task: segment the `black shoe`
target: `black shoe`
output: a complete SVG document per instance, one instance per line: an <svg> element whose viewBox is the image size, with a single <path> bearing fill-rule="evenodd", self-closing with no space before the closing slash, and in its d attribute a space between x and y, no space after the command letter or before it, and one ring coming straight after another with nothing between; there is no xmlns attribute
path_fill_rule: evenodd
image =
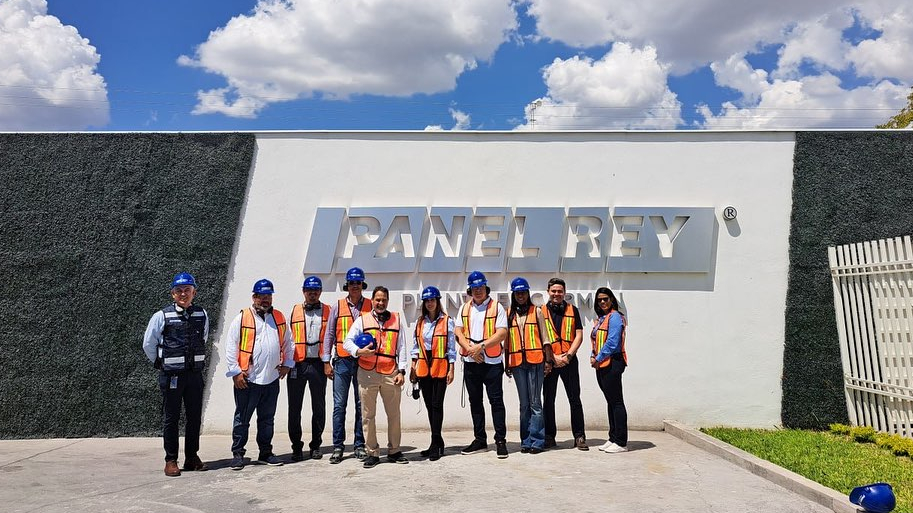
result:
<svg viewBox="0 0 913 513"><path fill-rule="evenodd" d="M311 460L317 460L322 459L322 452L318 449L311 449L309 455Z"/></svg>
<svg viewBox="0 0 913 513"><path fill-rule="evenodd" d="M387 461L391 463L408 464L409 460L405 457L401 451L396 453L387 455Z"/></svg>
<svg viewBox="0 0 913 513"><path fill-rule="evenodd" d="M531 454L539 454L545 451L544 450L544 449L533 447L535 448L531 448L527 451Z"/></svg>
<svg viewBox="0 0 913 513"><path fill-rule="evenodd" d="M261 454L257 461L260 463L272 466L283 466L283 461L273 454L269 453L270 454Z"/></svg>
<svg viewBox="0 0 913 513"><path fill-rule="evenodd" d="M434 449L433 449L429 456L429 461L436 461L440 459L443 455L444 453L444 448L442 447L438 447Z"/></svg>
<svg viewBox="0 0 913 513"><path fill-rule="evenodd" d="M372 468L379 464L380 462L380 458L376 456L367 456L364 460L363 467L366 468Z"/></svg>
<svg viewBox="0 0 913 513"><path fill-rule="evenodd" d="M354 456L360 461L364 461L367 457L368 455L366 450L364 446L359 446L354 448Z"/></svg>
<svg viewBox="0 0 913 513"><path fill-rule="evenodd" d="M500 459L504 459L508 457L508 452L507 447L505 441L496 442L496 447L497 457Z"/></svg>
<svg viewBox="0 0 913 513"><path fill-rule="evenodd" d="M488 446L486 442L476 439L468 446L461 451L461 454L468 455L482 452L487 451Z"/></svg>
<svg viewBox="0 0 913 513"><path fill-rule="evenodd" d="M588 451L589 449L588 445L586 443L585 437L577 437L575 440L575 447L579 450L584 451Z"/></svg>
<svg viewBox="0 0 913 513"><path fill-rule="evenodd" d="M428 457L433 454L436 449L436 446L432 445L428 447L428 449L420 451L420 455L424 457Z"/></svg>
<svg viewBox="0 0 913 513"><path fill-rule="evenodd" d="M520 452L524 454L528 453L530 452L530 448L526 447L521 447L521 448Z"/></svg>
<svg viewBox="0 0 913 513"><path fill-rule="evenodd" d="M329 460L330 464L337 464L341 462L343 458L343 449L339 448L335 448Z"/></svg>
<svg viewBox="0 0 913 513"><path fill-rule="evenodd" d="M544 447L545 449L557 447L557 444L554 438L547 438Z"/></svg>
<svg viewBox="0 0 913 513"><path fill-rule="evenodd" d="M230 464L230 468L237 471L243 469L244 465L245 465L243 456L239 454L234 454Z"/></svg>
<svg viewBox="0 0 913 513"><path fill-rule="evenodd" d="M296 462L300 462L304 460L305 459L304 454L302 450L294 450L291 457L292 461Z"/></svg>

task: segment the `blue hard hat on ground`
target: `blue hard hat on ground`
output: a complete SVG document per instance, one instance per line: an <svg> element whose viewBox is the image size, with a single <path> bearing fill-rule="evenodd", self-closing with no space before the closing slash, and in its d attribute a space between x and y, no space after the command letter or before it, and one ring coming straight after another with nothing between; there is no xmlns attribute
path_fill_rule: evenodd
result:
<svg viewBox="0 0 913 513"><path fill-rule="evenodd" d="M196 288L196 283L194 277L190 274L186 272L182 272L176 275L175 275L171 284L171 289L179 286L190 285Z"/></svg>
<svg viewBox="0 0 913 513"><path fill-rule="evenodd" d="M375 343L375 339L371 334L363 333L354 338L354 343L360 348L364 348L371 345Z"/></svg>
<svg viewBox="0 0 913 513"><path fill-rule="evenodd" d="M432 286L427 286L429 287L424 288L421 294L422 301L429 299L436 298L441 298L441 294L440 290L436 287Z"/></svg>
<svg viewBox="0 0 913 513"><path fill-rule="evenodd" d="M510 285L513 292L522 291L530 291L530 286L528 282L525 278L521 277L517 277L512 280Z"/></svg>
<svg viewBox="0 0 913 513"><path fill-rule="evenodd" d="M256 294L274 294L274 289L273 284L270 280L266 279L261 279L254 284L252 292Z"/></svg>
<svg viewBox="0 0 913 513"><path fill-rule="evenodd" d="M302 288L305 290L322 290L322 282L319 277L313 275L309 276L304 280Z"/></svg>
<svg viewBox="0 0 913 513"><path fill-rule="evenodd" d="M470 288L479 287L487 285L487 280L485 276L482 272L478 271L474 271L468 275L468 285Z"/></svg>
<svg viewBox="0 0 913 513"><path fill-rule="evenodd" d="M365 273L361 268L357 267L353 267L347 271L346 276L346 281L354 281L365 282Z"/></svg>
<svg viewBox="0 0 913 513"><path fill-rule="evenodd" d="M874 483L869 485L854 488L849 495L849 499L852 503L860 506L865 510L874 513L889 513L896 507L896 499L892 487L886 483Z"/></svg>

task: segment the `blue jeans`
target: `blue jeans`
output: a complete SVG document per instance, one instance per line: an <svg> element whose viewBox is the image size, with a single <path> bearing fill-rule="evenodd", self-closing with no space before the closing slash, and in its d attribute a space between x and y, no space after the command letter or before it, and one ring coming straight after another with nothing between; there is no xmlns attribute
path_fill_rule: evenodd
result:
<svg viewBox="0 0 913 513"><path fill-rule="evenodd" d="M511 369L518 391L520 407L520 425L521 447L540 449L544 448L545 434L542 406L542 392L544 376L544 363L535 364L524 363L519 366Z"/></svg>
<svg viewBox="0 0 913 513"><path fill-rule="evenodd" d="M358 366L356 358L337 358L334 365L333 394L334 403L333 412L333 448L344 449L346 436L345 428L346 412L350 386L353 390L355 403L354 436L354 447L365 447L362 422L361 403L358 386L357 375Z"/></svg>
<svg viewBox="0 0 913 513"><path fill-rule="evenodd" d="M279 392L279 378L267 385L260 385L248 382L245 389L233 388L236 407L233 421L231 453L242 456L246 453L245 446L248 440L250 420L255 410L257 414L257 433L256 438L259 449L261 455L272 454L272 439L274 431L274 420Z"/></svg>

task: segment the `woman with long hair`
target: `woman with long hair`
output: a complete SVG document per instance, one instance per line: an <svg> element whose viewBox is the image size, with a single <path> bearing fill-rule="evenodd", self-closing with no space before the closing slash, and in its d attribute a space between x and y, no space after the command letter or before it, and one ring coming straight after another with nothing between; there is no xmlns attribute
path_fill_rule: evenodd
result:
<svg viewBox="0 0 913 513"><path fill-rule="evenodd" d="M443 456L445 444L442 437L443 407L446 388L454 380L454 363L456 359L456 345L454 335L454 320L443 311L440 290L433 286L427 286L422 293L422 314L416 324L410 376L411 383L418 383L428 414L432 435L430 447L419 454L434 462Z"/></svg>
<svg viewBox="0 0 913 513"><path fill-rule="evenodd" d="M626 321L624 315L619 311L617 298L609 288L601 287L596 290L595 299L595 310L597 317L591 334L592 346L591 365L596 371L597 382L606 399L609 425L608 441L597 449L608 453L617 453L626 452L628 439L626 407L623 400L622 375L627 365L625 346L625 333Z"/></svg>

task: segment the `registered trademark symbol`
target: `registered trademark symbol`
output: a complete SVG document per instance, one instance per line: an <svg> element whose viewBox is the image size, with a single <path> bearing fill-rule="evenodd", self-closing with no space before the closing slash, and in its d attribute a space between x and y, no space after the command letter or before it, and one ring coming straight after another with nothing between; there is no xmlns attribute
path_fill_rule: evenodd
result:
<svg viewBox="0 0 913 513"><path fill-rule="evenodd" d="M725 220L732 220L736 219L737 215L737 211L735 207L731 206L728 206L723 209L722 215Z"/></svg>

